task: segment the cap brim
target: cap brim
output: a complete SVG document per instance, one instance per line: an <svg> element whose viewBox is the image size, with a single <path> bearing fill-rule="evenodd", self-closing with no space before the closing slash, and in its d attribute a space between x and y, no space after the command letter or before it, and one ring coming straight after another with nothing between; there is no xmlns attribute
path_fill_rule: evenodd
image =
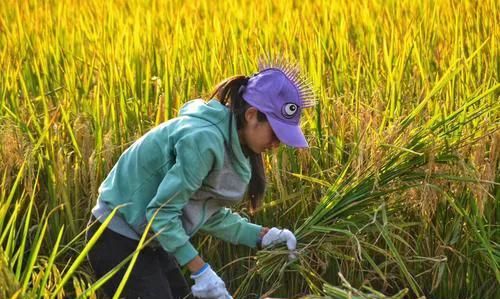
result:
<svg viewBox="0 0 500 299"><path fill-rule="evenodd" d="M280 141L280 142L293 147L300 148L305 148L309 147L304 135L298 125L287 124L268 116L268 120L275 134Z"/></svg>

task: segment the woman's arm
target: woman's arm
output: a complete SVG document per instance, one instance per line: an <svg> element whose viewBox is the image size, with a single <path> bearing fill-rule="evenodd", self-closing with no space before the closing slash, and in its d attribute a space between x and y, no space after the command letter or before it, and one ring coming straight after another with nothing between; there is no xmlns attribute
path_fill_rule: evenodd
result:
<svg viewBox="0 0 500 299"><path fill-rule="evenodd" d="M233 244L241 244L253 248L259 247L259 243L261 239L269 229L253 223L251 223L245 218L227 208L221 208L207 220L207 222L199 229L213 236Z"/></svg>
<svg viewBox="0 0 500 299"><path fill-rule="evenodd" d="M192 195L202 184L203 179L207 176L211 169L216 157L214 153L216 149L207 139L213 136L199 130L195 130L186 134L175 143L175 163L167 172L157 188L157 192L148 205L146 209L146 219L152 222L152 230L158 234L157 239L164 249L175 257L178 262L182 266L193 260L198 256L198 252L194 246L190 243L190 237L185 231L181 221L182 210Z"/></svg>
<svg viewBox="0 0 500 299"><path fill-rule="evenodd" d="M186 265L188 269L191 273L195 273L199 272L201 268L205 265L205 263L202 258L198 255L193 260L189 261Z"/></svg>

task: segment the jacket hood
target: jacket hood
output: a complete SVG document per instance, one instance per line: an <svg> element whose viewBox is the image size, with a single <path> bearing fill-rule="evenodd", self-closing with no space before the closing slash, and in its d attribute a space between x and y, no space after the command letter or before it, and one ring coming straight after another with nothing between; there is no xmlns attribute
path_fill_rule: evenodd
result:
<svg viewBox="0 0 500 299"><path fill-rule="evenodd" d="M196 99L186 103L179 111L179 116L186 116L200 119L208 122L215 126L221 133L224 139L224 143L228 146L230 145L233 153L236 159L245 172L250 171L249 160L244 154L240 143L236 126L236 121L233 115L227 107L222 104L216 99L212 99L206 103L203 99ZM232 117L231 128L229 131L229 121ZM230 137L230 130L232 131Z"/></svg>
<svg viewBox="0 0 500 299"><path fill-rule="evenodd" d="M214 99L207 102L201 99L196 99L186 103L180 110L179 116L186 116L198 118L206 121L216 126L223 134L227 141L229 137L229 133L228 129L230 112L228 108L221 104L218 100Z"/></svg>

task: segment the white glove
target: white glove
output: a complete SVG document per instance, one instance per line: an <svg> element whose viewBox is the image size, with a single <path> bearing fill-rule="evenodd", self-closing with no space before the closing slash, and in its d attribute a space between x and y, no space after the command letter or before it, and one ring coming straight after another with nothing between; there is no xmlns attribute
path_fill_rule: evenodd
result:
<svg viewBox="0 0 500 299"><path fill-rule="evenodd" d="M200 273L191 275L191 278L196 282L191 288L193 295L198 298L209 299L232 299L227 290L224 283L220 277L211 269L210 265L207 264L207 267Z"/></svg>
<svg viewBox="0 0 500 299"><path fill-rule="evenodd" d="M286 229L281 230L275 227L273 227L263 236L261 244L263 248L286 242L287 248L292 252L289 256L290 259L295 259L296 257L294 253L296 248L297 243L296 238L292 232Z"/></svg>

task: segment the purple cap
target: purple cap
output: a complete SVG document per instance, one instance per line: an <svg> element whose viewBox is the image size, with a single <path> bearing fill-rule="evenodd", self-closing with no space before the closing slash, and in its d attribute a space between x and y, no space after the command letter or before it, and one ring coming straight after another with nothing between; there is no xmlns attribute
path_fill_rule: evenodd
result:
<svg viewBox="0 0 500 299"><path fill-rule="evenodd" d="M311 95L310 90L304 83L300 81L297 75L289 70L283 70L274 67L262 70L254 76L250 78L247 85L243 90L241 95L246 102L253 106L266 115L267 119L276 135L281 142L292 147L304 148L309 146L299 125L302 109L312 106L315 102L306 98Z"/></svg>

